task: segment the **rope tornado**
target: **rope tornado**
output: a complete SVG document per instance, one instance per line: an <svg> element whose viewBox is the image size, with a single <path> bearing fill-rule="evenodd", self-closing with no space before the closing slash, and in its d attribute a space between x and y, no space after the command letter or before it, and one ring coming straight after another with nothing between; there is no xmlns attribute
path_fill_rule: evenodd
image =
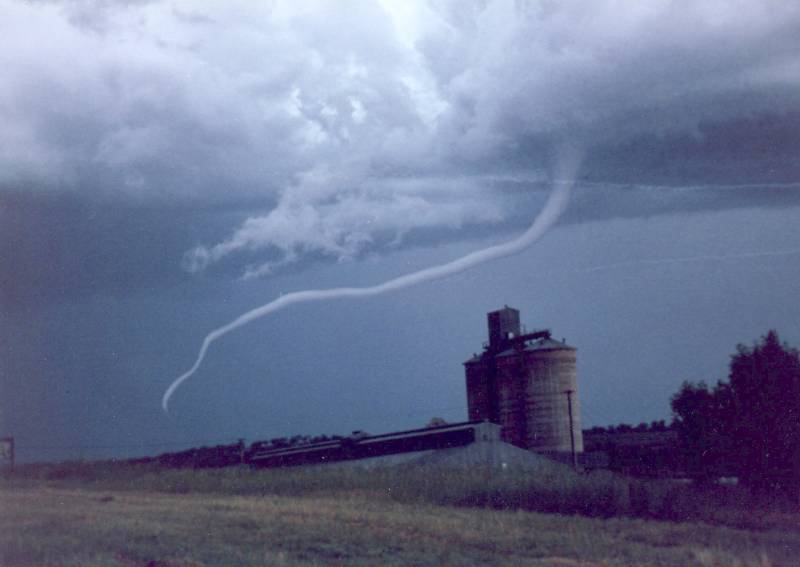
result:
<svg viewBox="0 0 800 567"><path fill-rule="evenodd" d="M375 296L456 274L486 262L518 253L540 239L555 223L567 206L571 189L582 158L582 151L573 145L564 145L558 149L554 187L545 205L525 232L513 240L476 251L447 263L421 270L392 279L377 285L365 287L343 287L319 290L305 290L287 294L243 314L229 323L210 332L204 339L195 362L191 368L172 382L163 395L162 406L167 413L170 399L178 388L199 369L211 344L225 335L249 323L294 304L343 298L359 298Z"/></svg>

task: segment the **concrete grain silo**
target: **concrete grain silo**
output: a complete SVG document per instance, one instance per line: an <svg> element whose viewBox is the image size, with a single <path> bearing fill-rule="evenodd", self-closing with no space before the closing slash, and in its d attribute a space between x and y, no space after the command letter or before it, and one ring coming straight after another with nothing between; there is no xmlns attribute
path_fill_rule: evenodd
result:
<svg viewBox="0 0 800 567"><path fill-rule="evenodd" d="M491 421L500 425L503 440L523 448L542 452L561 453L582 452L583 447L578 396L575 347L553 340L547 330L525 333L521 333L518 310L507 307L488 314L489 340L482 354L476 355L465 364L469 419Z"/></svg>

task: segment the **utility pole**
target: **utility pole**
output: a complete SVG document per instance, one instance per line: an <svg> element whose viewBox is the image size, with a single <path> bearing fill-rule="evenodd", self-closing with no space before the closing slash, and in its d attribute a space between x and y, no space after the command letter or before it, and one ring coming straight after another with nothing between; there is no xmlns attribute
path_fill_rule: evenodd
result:
<svg viewBox="0 0 800 567"><path fill-rule="evenodd" d="M577 457L575 449L574 428L573 420L572 403L572 394L575 392L572 390L567 390L564 392L567 396L568 408L571 451L572 465L574 470L577 470Z"/></svg>

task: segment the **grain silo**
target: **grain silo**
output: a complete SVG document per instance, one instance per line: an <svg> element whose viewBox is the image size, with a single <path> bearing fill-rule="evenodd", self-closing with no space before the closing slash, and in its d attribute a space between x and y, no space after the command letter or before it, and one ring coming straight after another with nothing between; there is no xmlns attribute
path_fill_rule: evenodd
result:
<svg viewBox="0 0 800 567"><path fill-rule="evenodd" d="M576 349L563 342L553 340L548 329L524 334L520 328L519 311L507 306L502 309L488 314L489 342L484 345L484 350L465 363L469 420L487 420L500 424L503 440L527 449L543 452L561 453L582 452L583 446L580 422L576 366Z"/></svg>

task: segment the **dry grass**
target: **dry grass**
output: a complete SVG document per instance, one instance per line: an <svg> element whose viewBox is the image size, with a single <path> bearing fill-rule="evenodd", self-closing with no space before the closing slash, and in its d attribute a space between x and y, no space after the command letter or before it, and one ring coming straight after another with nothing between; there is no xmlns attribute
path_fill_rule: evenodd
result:
<svg viewBox="0 0 800 567"><path fill-rule="evenodd" d="M604 519L479 508L451 507L419 502L397 502L387 494L371 489L342 489L328 494L227 496L218 494L172 494L148 491L23 486L0 488L0 564L7 566L34 565L142 566L255 565L383 564L394 565L548 565L571 566L612 565L794 565L798 551L798 531L779 530L750 531L691 523L667 523L626 518Z"/></svg>
<svg viewBox="0 0 800 567"><path fill-rule="evenodd" d="M723 486L699 488L671 481L638 481L605 472L579 475L560 465L542 467L535 471L510 469L499 471L477 467L462 469L431 467L394 467L369 470L341 466L302 467L254 470L247 467L231 467L220 469L171 469L117 462L74 462L69 463L26 465L0 478L0 486L35 487L46 486L102 490L131 490L186 494L305 496L360 492L383 495L399 502L471 507L487 507L602 517L634 517L678 521L697 521L757 530L797 526L799 513L795 500L782 495L755 497L740 487Z"/></svg>

